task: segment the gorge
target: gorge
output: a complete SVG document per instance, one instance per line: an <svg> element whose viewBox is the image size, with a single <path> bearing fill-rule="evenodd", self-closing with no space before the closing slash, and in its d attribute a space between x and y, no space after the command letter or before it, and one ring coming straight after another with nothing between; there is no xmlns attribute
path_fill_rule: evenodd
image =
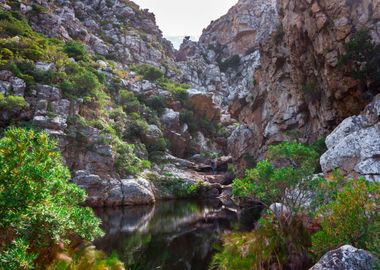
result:
<svg viewBox="0 0 380 270"><path fill-rule="evenodd" d="M36 199L43 205L49 200L42 196L16 207L13 203L26 189L19 186L12 194L10 179L21 179L24 174L32 177L22 184L32 195L40 185L31 186L32 179L56 179L59 175L87 193L84 205L93 207L96 214L102 218L106 235L93 237L95 246L112 257L113 251L123 263L104 269L375 269L379 252L380 110L380 0L241 0L223 16L206 27L197 43L185 37L178 51L163 37L153 14L129 0L27 0L0 0L0 130L3 138L0 144L0 197L0 234L0 269L34 269L26 265L10 266L9 246L21 235L34 239L22 229L12 227L13 213L31 206ZM75 256L66 250L65 240L53 241L61 257L40 252L31 240L25 252L29 257L37 249L36 269L99 269L94 266L69 266ZM261 228L275 231L275 236L282 236L267 259L255 254L254 240L267 243ZM46 165L37 149L47 141L39 132L54 140L45 149L58 159ZM35 148L37 152L34 165L25 171L16 166L29 160ZM332 215L339 212L351 213L350 220L342 220ZM61 168L61 162L70 172L55 173L53 167ZM72 243L78 243L72 235L74 224L67 228ZM61 184L51 188L52 201L59 188ZM353 200L348 207L342 203L347 197ZM287 226L297 228L294 234L286 230ZM72 200L81 204L78 193ZM50 165L51 176L43 174ZM282 245L297 247L285 251ZM19 228L28 228L24 219ZM147 251L158 255L150 259ZM353 220L362 227L350 226ZM84 223L96 227L96 221ZM335 228L328 238L330 225ZM332 257L337 265L329 265ZM245 219L249 226L240 226ZM222 247L214 249L216 242Z"/></svg>

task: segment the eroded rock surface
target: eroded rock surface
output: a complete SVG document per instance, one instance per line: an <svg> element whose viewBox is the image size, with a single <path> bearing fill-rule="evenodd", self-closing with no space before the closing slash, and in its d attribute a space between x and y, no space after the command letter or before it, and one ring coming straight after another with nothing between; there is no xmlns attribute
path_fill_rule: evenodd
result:
<svg viewBox="0 0 380 270"><path fill-rule="evenodd" d="M313 266L310 270L369 270L373 270L375 261L374 257L368 252L364 250L355 248L355 247L349 245L345 245L335 250L329 252L324 255L317 264Z"/></svg>

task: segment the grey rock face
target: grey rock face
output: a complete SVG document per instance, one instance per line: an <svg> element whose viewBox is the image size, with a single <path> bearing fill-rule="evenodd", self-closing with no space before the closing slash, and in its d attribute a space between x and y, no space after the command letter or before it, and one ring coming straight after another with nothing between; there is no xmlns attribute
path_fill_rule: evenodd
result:
<svg viewBox="0 0 380 270"><path fill-rule="evenodd" d="M380 94L374 100L365 110L361 115L351 117L346 119L327 137L326 142L328 151L322 155L320 161L322 169L326 174L336 168L340 168L348 175L352 177L360 176L364 176L369 180L380 181L380 162L378 158L380 154L380 115L378 109L380 105Z"/></svg>
<svg viewBox="0 0 380 270"><path fill-rule="evenodd" d="M354 247L349 245L345 245L335 250L329 252L324 255L317 264L313 266L310 270L374 270L374 257L368 252L364 250L358 249Z"/></svg>

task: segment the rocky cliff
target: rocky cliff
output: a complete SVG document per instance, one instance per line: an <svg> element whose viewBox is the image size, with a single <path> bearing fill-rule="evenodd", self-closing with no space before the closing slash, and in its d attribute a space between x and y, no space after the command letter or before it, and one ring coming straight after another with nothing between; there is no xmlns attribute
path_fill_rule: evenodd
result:
<svg viewBox="0 0 380 270"><path fill-rule="evenodd" d="M185 40L177 56L187 81L200 86L203 91L213 93L214 97L240 124L228 141L229 150L235 160L243 161L245 156L260 158L269 144L296 138L304 142L311 142L328 135L344 118L360 113L371 100L376 92L363 88L359 81L353 79L349 70L339 67L338 62L344 51L345 45L352 37L357 30L368 29L373 39L378 43L380 39L380 2L376 0L368 1L324 1L302 0L278 1L242 0L224 16L206 28L198 44Z"/></svg>
<svg viewBox="0 0 380 270"><path fill-rule="evenodd" d="M153 14L126 0L96 1L30 1L2 0L0 15L0 129L13 125L24 126L45 130L58 139L66 163L72 172L73 181L88 190L90 203L96 205L113 205L143 203L153 203L156 199L173 198L176 193L186 197L193 189L206 196L217 196L225 190L219 184L231 183L231 175L226 173L230 154L240 170L263 156L269 144L296 139L303 142L312 142L329 134L343 119L359 114L372 99L377 90L372 92L352 77L349 69L338 67L338 61L345 51L345 45L359 29L366 28L376 43L380 42L380 0L351 1L275 0L241 0L225 15L206 28L198 43L185 39L179 51L175 51L169 42L164 39ZM332 134L327 141L329 150L322 162L322 169L327 173L334 169L332 159L342 165L348 158L352 161L346 169L347 173L365 175L372 179L378 179L379 171L377 150L365 156L361 150L369 145L378 150L378 140L359 142L354 157L333 146L339 139L343 148L350 142ZM363 129L363 139L378 135L376 110L367 108L360 119L367 119L364 125L355 126L352 131ZM214 177L209 175L210 161L216 155L220 156L216 164L223 173ZM200 188L196 186L197 179L212 183ZM343 125L355 121L346 120Z"/></svg>

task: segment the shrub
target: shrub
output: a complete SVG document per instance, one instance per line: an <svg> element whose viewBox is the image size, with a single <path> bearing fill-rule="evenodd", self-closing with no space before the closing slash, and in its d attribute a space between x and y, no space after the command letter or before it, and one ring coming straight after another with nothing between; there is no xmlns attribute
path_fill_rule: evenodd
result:
<svg viewBox="0 0 380 270"><path fill-rule="evenodd" d="M241 61L241 57L238 55L234 55L219 64L220 70L223 72L227 71L230 68L234 69L235 68L239 67Z"/></svg>
<svg viewBox="0 0 380 270"><path fill-rule="evenodd" d="M139 65L136 65L131 69L140 75L146 80L153 81L151 82L157 81L162 78L164 77L164 72L157 68L153 66L147 64L143 64Z"/></svg>
<svg viewBox="0 0 380 270"><path fill-rule="evenodd" d="M116 150L115 160L114 163L115 167L120 175L124 177L128 175L134 175L144 170L145 169L150 168L151 165L149 161L139 159L134 152L134 146L130 144L117 140L115 144Z"/></svg>
<svg viewBox="0 0 380 270"><path fill-rule="evenodd" d="M352 77L356 79L361 81L363 90L370 90L376 94L380 86L380 67L378 64L380 61L380 45L376 44L373 40L368 30L364 29L355 33L349 42L345 46L346 51L344 55L343 54L339 60L339 66L349 66L352 71Z"/></svg>
<svg viewBox="0 0 380 270"><path fill-rule="evenodd" d="M5 109L9 110L18 111L27 106L27 104L24 98L20 96L10 96L4 97L4 96L1 92L0 95L0 109Z"/></svg>
<svg viewBox="0 0 380 270"><path fill-rule="evenodd" d="M74 58L76 61L85 60L87 59L88 55L86 48L81 43L73 41L68 41L64 46L64 52L70 57Z"/></svg>
<svg viewBox="0 0 380 270"><path fill-rule="evenodd" d="M345 244L350 244L358 248L369 250L376 255L380 255L380 216L378 212L378 206L380 202L380 185L377 183L370 183L363 179L349 181L343 191L339 192L336 199L330 203L322 207L319 213L322 217L321 230L312 236L313 245L311 249L312 253L318 258L330 250L335 249Z"/></svg>
<svg viewBox="0 0 380 270"><path fill-rule="evenodd" d="M175 99L179 101L183 104L184 104L188 97L188 94L186 90L190 88L191 87L190 85L177 82L174 81L167 78L161 78L159 82L161 87L171 92Z"/></svg>
<svg viewBox="0 0 380 270"><path fill-rule="evenodd" d="M278 145L269 147L269 160L260 161L254 169L250 169L246 171L246 176L242 179L235 179L233 182L233 195L243 197L253 197L259 200L268 206L272 203L278 202L283 203L289 207L294 211L300 210L304 201L310 192L316 189L323 179L317 177L313 177L319 157L318 153L311 148L302 144L285 142ZM300 196L288 195L292 190L297 190ZM281 166L276 166L273 164L281 164Z"/></svg>
<svg viewBox="0 0 380 270"><path fill-rule="evenodd" d="M85 201L85 192L75 185L69 182L70 173L63 163L55 141L49 138L48 134L17 128L12 128L5 131L0 143L0 231L4 232L5 237L0 237L0 261L5 261L10 250L19 249L28 251L19 257L31 262L33 252L39 255L35 262L37 264L53 259L48 255L52 246L62 242L69 242L70 237L74 234L84 239L92 240L102 234L99 225L100 221L94 216L91 209L79 207ZM21 245L12 246L13 241Z"/></svg>
<svg viewBox="0 0 380 270"><path fill-rule="evenodd" d="M138 99L132 92L126 90L122 90L119 92L120 98L120 102L123 107L124 110L128 113L138 112L140 108L141 105Z"/></svg>
<svg viewBox="0 0 380 270"><path fill-rule="evenodd" d="M140 116L140 115L136 113L131 113L133 114L130 114L127 122L128 138L132 140L135 139L141 138L146 132L148 129L148 124L145 119Z"/></svg>
<svg viewBox="0 0 380 270"><path fill-rule="evenodd" d="M146 101L147 106L148 106L155 111L156 111L158 115L162 115L164 113L166 105L166 101L164 97L160 96L154 96L150 98Z"/></svg>
<svg viewBox="0 0 380 270"><path fill-rule="evenodd" d="M215 268L223 270L232 269L262 270L267 269L308 269L309 260L307 258L307 248L310 244L310 237L303 224L302 219L297 218L287 221L280 222L273 214L267 214L259 220L255 231L246 233L235 233L227 234L223 237L224 249L213 257L213 263Z"/></svg>
<svg viewBox="0 0 380 270"><path fill-rule="evenodd" d="M98 77L94 73L87 69L76 64L72 63L66 66L66 72L68 76L66 80L65 80L59 85L64 91L66 95L78 96L80 97L91 96L95 95L96 91L100 89L102 85L99 81Z"/></svg>

